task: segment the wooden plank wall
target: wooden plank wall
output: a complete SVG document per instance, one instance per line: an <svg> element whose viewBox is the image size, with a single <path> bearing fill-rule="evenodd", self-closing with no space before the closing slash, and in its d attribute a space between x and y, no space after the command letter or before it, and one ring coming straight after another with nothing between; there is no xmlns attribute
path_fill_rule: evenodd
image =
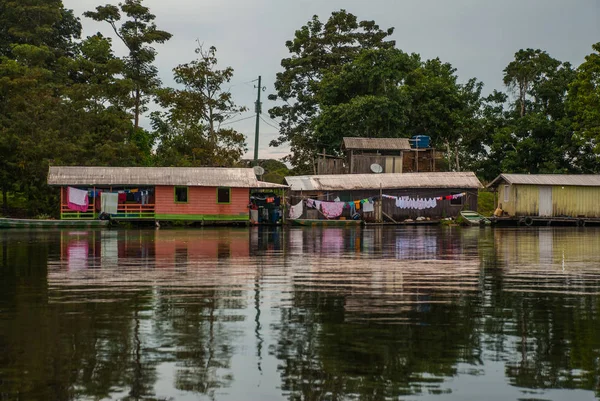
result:
<svg viewBox="0 0 600 401"><path fill-rule="evenodd" d="M425 198L430 198L448 195L455 193L467 192L467 196L463 198L463 205L451 205L450 200L440 201L435 208L421 210L403 209L397 208L393 200L389 199L383 199L383 212L391 216L397 220L403 220L409 218L415 218L421 216L436 219L458 216L461 210L465 209L477 211L478 190L474 189L454 188L452 189L401 189L397 190L383 189L383 194L394 196L405 196ZM291 204L295 205L303 198L311 198L322 200L332 200L339 196L341 201L350 201L379 196L379 189L375 190L349 191L337 192L331 191L327 192L328 198L325 193L303 193L301 197L299 192L291 192ZM310 213L310 218L314 218L315 214L313 209L309 210L308 214L305 208L303 218L307 218ZM342 216L350 218L350 209L345 209ZM319 213L319 218L324 218Z"/></svg>

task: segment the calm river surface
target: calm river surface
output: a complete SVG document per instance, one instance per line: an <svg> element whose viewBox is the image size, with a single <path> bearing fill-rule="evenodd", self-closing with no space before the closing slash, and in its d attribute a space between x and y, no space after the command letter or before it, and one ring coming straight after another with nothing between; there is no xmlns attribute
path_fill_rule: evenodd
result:
<svg viewBox="0 0 600 401"><path fill-rule="evenodd" d="M489 229L469 228L385 228L355 229L280 229L268 228L120 231L0 231L0 400L518 400L592 400L600 396L600 230L592 228Z"/></svg>

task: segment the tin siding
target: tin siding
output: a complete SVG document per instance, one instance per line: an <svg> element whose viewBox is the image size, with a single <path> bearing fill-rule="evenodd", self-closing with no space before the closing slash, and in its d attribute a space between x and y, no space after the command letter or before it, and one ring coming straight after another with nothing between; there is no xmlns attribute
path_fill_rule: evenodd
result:
<svg viewBox="0 0 600 401"><path fill-rule="evenodd" d="M498 186L498 205L501 205L501 209L506 212L510 216L515 216L515 186L503 183ZM509 185L508 186L508 201L505 201L505 186Z"/></svg>
<svg viewBox="0 0 600 401"><path fill-rule="evenodd" d="M515 189L510 199L515 199L515 216L539 216L539 191L538 186L530 185L511 185Z"/></svg>
<svg viewBox="0 0 600 401"><path fill-rule="evenodd" d="M156 202L155 211L156 215L209 215L232 216L243 216L247 219L249 213L248 209L249 199L249 189L245 188L231 188L231 204L217 204L217 191L216 187L188 187L188 203L175 203L173 186L156 186L155 193Z"/></svg>
<svg viewBox="0 0 600 401"><path fill-rule="evenodd" d="M589 217L600 217L600 187L553 186L552 190L553 200L553 216Z"/></svg>

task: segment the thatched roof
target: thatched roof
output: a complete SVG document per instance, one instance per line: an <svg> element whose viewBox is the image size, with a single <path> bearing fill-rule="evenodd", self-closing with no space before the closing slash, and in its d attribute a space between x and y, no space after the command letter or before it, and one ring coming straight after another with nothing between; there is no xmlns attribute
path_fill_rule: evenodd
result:
<svg viewBox="0 0 600 401"><path fill-rule="evenodd" d="M387 189L420 188L484 188L473 172L430 172L428 173L402 173L368 174L322 175L286 177L285 179L292 191L341 191Z"/></svg>
<svg viewBox="0 0 600 401"><path fill-rule="evenodd" d="M281 188L286 187L277 184L263 183L257 180L252 168L212 168L208 167L198 168L164 167L72 167L54 166L49 168L48 185L64 186L69 185L78 186L90 185L105 186L139 186L174 185L189 186L255 188Z"/></svg>

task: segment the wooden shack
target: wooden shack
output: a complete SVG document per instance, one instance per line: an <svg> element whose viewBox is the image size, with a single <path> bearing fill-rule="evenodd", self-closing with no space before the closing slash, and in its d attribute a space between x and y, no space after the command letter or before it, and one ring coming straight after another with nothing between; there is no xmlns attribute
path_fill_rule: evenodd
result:
<svg viewBox="0 0 600 401"><path fill-rule="evenodd" d="M437 171L436 160L443 156L432 147L420 148L413 146L409 138L378 138L344 137L341 149L343 157L321 154L317 162L317 174L368 174L373 173L371 166L375 164L379 165L384 173L433 172Z"/></svg>
<svg viewBox="0 0 600 401"><path fill-rule="evenodd" d="M600 175L537 174L501 174L487 186L497 192L497 204L507 217L576 218L600 218Z"/></svg>
<svg viewBox="0 0 600 401"><path fill-rule="evenodd" d="M282 189L286 187L257 181L252 168L233 168L121 167L56 167L49 168L48 185L60 187L61 200L60 213L61 219L97 219L101 213L100 200L103 193L117 193L119 197L117 212L110 217L116 220L139 220L221 222L249 222L250 190ZM74 210L69 204L67 195L69 187L89 192L89 202L86 210Z"/></svg>
<svg viewBox="0 0 600 401"><path fill-rule="evenodd" d="M473 172L432 172L405 174L391 173L373 174L321 175L286 177L286 181L290 188L290 198L291 204L296 204L301 200L314 199L322 201L336 201L349 202L371 198L380 198L382 202L382 212L395 220L413 219L419 217L429 218L435 220L448 217L456 217L462 209L477 210L478 190L483 187ZM445 198L437 202L435 206L421 209L403 208L397 206L394 197L407 197L415 200L424 199L428 200L441 197ZM303 218L323 218L313 209L306 209ZM345 210L342 217L351 218L351 210ZM454 199L445 199L459 194L464 195Z"/></svg>

